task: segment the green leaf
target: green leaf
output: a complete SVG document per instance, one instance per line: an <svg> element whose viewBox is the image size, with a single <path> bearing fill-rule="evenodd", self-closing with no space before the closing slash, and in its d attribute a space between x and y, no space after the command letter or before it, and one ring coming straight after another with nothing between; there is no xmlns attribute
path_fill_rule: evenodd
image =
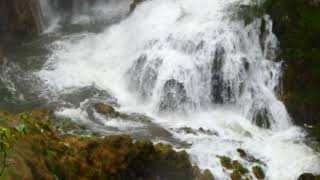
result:
<svg viewBox="0 0 320 180"><path fill-rule="evenodd" d="M21 135L25 135L26 133L26 126L24 124L20 124L15 127L15 128Z"/></svg>
<svg viewBox="0 0 320 180"><path fill-rule="evenodd" d="M29 118L28 114L24 113L22 113L21 112L20 117L22 120L27 120Z"/></svg>
<svg viewBox="0 0 320 180"><path fill-rule="evenodd" d="M9 139L11 137L11 133L9 129L7 128L2 128L4 127L0 128L0 133L3 138Z"/></svg>

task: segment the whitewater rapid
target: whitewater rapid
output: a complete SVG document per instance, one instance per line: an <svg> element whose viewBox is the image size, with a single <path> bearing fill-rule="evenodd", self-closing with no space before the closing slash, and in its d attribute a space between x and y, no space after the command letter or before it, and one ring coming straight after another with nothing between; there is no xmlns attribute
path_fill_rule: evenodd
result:
<svg viewBox="0 0 320 180"><path fill-rule="evenodd" d="M153 0L142 3L130 16L98 33L81 32L64 36L49 45L51 52L43 69L35 74L48 85L41 95L56 101L61 94L71 92L75 89L91 86L109 92L116 100L120 111L141 113L153 118L153 122L170 132L174 138L187 143L191 146L184 148L191 156L192 161L204 169L209 168L217 179L229 179L229 172L222 169L217 155L224 155L239 161L249 169L256 164L245 161L238 155L237 148L242 148L266 164L261 167L266 171L267 179L278 180L295 179L304 172L320 173L319 155L304 144L304 131L293 125L283 103L278 100L276 93L281 76L281 61L277 60L276 51L279 43L272 32L272 22L267 15L256 19L248 25L235 17L234 9L242 5L248 5L252 1L238 0ZM89 116L83 107L89 103L87 98L77 107L62 108L56 114L68 117L79 123L90 123ZM104 125L129 131L144 125L137 123L102 119ZM189 134L176 130L186 127L196 130L202 128L214 133L197 132L196 134ZM256 126L257 116L262 112L269 122L263 121L263 126L270 125L269 129ZM100 100L109 102L108 98Z"/></svg>

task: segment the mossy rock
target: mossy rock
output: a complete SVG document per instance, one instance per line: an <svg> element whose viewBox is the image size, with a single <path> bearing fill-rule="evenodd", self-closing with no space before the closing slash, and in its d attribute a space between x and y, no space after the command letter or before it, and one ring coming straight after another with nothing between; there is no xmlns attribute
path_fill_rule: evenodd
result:
<svg viewBox="0 0 320 180"><path fill-rule="evenodd" d="M232 169L233 168L232 165L232 161L229 157L225 156L217 156L220 160L221 165L225 168L228 169Z"/></svg>
<svg viewBox="0 0 320 180"><path fill-rule="evenodd" d="M265 176L264 172L260 166L256 166L252 167L252 169L253 173L257 179L264 179L265 177Z"/></svg>
<svg viewBox="0 0 320 180"><path fill-rule="evenodd" d="M209 170L205 170L202 175L201 174L199 178L196 179L199 180L214 180L214 176L212 174Z"/></svg>
<svg viewBox="0 0 320 180"><path fill-rule="evenodd" d="M178 129L179 132L183 132L187 134L190 134L197 135L197 132L193 129L189 127L183 127Z"/></svg>
<svg viewBox="0 0 320 180"><path fill-rule="evenodd" d="M196 165L192 167L193 176L194 178L192 179L201 180L214 180L214 176L212 175L211 171L207 169L202 173L201 172L200 168Z"/></svg>
<svg viewBox="0 0 320 180"><path fill-rule="evenodd" d="M238 170L234 170L230 176L232 180L242 180L242 175Z"/></svg>
<svg viewBox="0 0 320 180"><path fill-rule="evenodd" d="M237 151L239 153L240 157L244 159L249 162L259 163L260 164L264 164L263 162L258 159L257 159L253 156L249 154L244 150L240 148L238 148Z"/></svg>
<svg viewBox="0 0 320 180"><path fill-rule="evenodd" d="M249 172L249 170L243 166L242 165L239 161L235 160L236 161L232 161L232 168L237 170L238 171L243 175Z"/></svg>
<svg viewBox="0 0 320 180"><path fill-rule="evenodd" d="M111 105L102 103L99 103L94 106L94 107L97 112L103 115L108 118L117 118L126 119L130 117L126 114L121 112L116 111Z"/></svg>
<svg viewBox="0 0 320 180"><path fill-rule="evenodd" d="M99 103L94 106L94 107L97 112L106 116L106 117L115 118L119 116L119 114L111 105L100 103Z"/></svg>

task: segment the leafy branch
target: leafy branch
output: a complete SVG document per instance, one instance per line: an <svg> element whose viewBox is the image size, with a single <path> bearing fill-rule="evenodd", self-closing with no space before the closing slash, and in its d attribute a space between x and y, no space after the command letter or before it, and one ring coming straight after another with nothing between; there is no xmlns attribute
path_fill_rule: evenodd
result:
<svg viewBox="0 0 320 180"><path fill-rule="evenodd" d="M12 131L8 128L2 127L0 127L0 153L3 154L3 162L2 167L0 171L0 175L1 177L3 173L6 166L8 166L6 163L7 157L7 153L11 146L10 144L17 139L18 135L23 136L27 133L26 128L24 124L20 124L15 127L14 131Z"/></svg>

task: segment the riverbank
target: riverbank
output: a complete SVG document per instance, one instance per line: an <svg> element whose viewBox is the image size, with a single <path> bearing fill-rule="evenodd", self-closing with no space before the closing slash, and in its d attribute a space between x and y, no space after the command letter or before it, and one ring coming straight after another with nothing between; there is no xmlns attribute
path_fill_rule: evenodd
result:
<svg viewBox="0 0 320 180"><path fill-rule="evenodd" d="M13 114L4 112L0 112L0 125L14 131L14 127L18 125L23 125L27 133L22 137L18 137L17 140L12 141L12 146L8 152L7 164L9 164L5 169L2 178L7 179L53 179L57 178L62 179L141 179L195 179L210 180L214 178L208 169L202 173L197 166L191 164L188 154L184 151L175 151L172 146L164 144L155 144L147 140L135 141L127 135L113 135L106 137L94 136L68 135L62 136L57 133L58 127L52 124L52 114L47 111L35 111L27 113ZM77 129L82 127L75 126L69 128Z"/></svg>

